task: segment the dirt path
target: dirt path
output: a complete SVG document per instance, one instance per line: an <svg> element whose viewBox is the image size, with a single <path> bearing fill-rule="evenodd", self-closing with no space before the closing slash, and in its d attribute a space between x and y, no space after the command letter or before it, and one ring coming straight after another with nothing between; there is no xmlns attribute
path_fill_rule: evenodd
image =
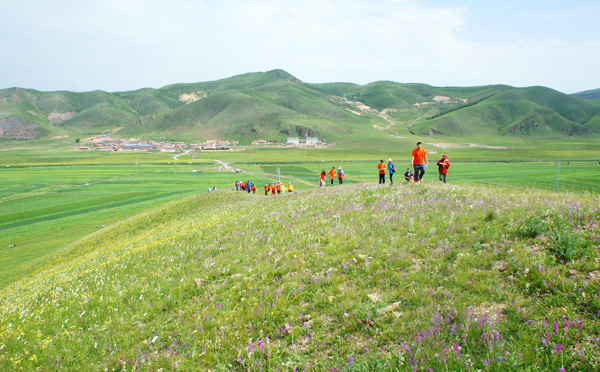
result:
<svg viewBox="0 0 600 372"><path fill-rule="evenodd" d="M291 180L311 186L316 187L318 187L318 185L306 181L295 177L289 176L280 176L280 179L287 179ZM276 181L276 177L274 175L267 173L260 172L248 171L245 170L244 173L245 173L264 176L271 180Z"/></svg>
<svg viewBox="0 0 600 372"><path fill-rule="evenodd" d="M238 170L242 171L245 173L255 175L259 175L271 180L276 181L276 176L272 174L268 173L260 172L245 170L241 168L235 168L223 161L214 159L202 159L193 157L197 160L208 161L213 161L218 163L221 165L220 169L224 171L232 172L236 172ZM280 176L280 179L286 179L305 184L311 186L316 187L319 186L314 184L298 178L290 176Z"/></svg>
<svg viewBox="0 0 600 372"><path fill-rule="evenodd" d="M192 150L188 150L184 152L184 153L176 155L173 158L174 160L178 160L178 157L184 155L190 154Z"/></svg>

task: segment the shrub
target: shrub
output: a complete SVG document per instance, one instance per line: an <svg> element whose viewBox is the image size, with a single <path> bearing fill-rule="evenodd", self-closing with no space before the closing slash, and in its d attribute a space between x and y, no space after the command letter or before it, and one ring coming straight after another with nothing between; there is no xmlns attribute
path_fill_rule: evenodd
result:
<svg viewBox="0 0 600 372"><path fill-rule="evenodd" d="M589 255L588 242L573 231L568 228L564 230L558 228L554 228L550 238L552 238L549 250L558 260L569 261L587 256Z"/></svg>
<svg viewBox="0 0 600 372"><path fill-rule="evenodd" d="M538 216L533 215L527 217L519 227L517 231L517 235L522 238L534 238L538 236L546 231L546 226L544 220Z"/></svg>

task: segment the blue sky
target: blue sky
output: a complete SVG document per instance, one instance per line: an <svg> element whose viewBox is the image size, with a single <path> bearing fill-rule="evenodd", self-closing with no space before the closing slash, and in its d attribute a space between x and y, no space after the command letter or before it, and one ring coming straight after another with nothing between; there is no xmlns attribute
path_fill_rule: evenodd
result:
<svg viewBox="0 0 600 372"><path fill-rule="evenodd" d="M16 86L47 91L54 90L88 91L98 89L109 91L133 90L145 87L157 88L173 83L211 81L243 73L282 68L307 83L348 82L363 84L379 80L389 80L404 83L418 82L438 86L463 86L506 84L519 87L541 85L567 93L600 88L600 33L596 25L600 16L600 2L589 0L566 2L562 1L416 0L231 0L209 1L177 0L104 0L70 1L8 0L3 3L0 21L0 89Z"/></svg>

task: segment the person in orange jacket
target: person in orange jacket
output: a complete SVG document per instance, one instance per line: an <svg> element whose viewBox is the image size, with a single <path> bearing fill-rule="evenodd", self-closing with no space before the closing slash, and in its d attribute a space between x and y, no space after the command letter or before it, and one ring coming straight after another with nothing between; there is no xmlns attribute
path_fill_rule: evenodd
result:
<svg viewBox="0 0 600 372"><path fill-rule="evenodd" d="M437 162L439 173L439 180L445 183L446 183L446 177L448 173L448 168L450 167L450 163L447 158L447 155L444 154L441 160Z"/></svg>
<svg viewBox="0 0 600 372"><path fill-rule="evenodd" d="M382 159L378 165L379 177L379 184L385 184L385 174L386 166L383 159Z"/></svg>
<svg viewBox="0 0 600 372"><path fill-rule="evenodd" d="M320 175L320 187L325 187L326 185L326 173L324 169L323 169Z"/></svg>
<svg viewBox="0 0 600 372"><path fill-rule="evenodd" d="M253 182L251 185L251 190L254 195L256 192L256 186Z"/></svg>
<svg viewBox="0 0 600 372"><path fill-rule="evenodd" d="M330 180L332 187L334 183L334 179L336 175L336 172L335 167L331 167L333 168L328 172L330 179Z"/></svg>
<svg viewBox="0 0 600 372"><path fill-rule="evenodd" d="M421 141L417 141L417 147L412 151L412 155L411 164L414 168L414 176L415 182L421 183L423 176L425 173L425 169L428 165L428 161L426 151L423 147Z"/></svg>
<svg viewBox="0 0 600 372"><path fill-rule="evenodd" d="M265 184L264 188L265 192L265 196L269 196L268 195L271 190L271 186L269 184Z"/></svg>

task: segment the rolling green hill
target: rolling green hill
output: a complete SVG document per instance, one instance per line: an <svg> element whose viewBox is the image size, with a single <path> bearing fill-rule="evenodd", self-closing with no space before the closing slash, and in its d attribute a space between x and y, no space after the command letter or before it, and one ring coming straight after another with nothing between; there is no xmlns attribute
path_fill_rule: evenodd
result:
<svg viewBox="0 0 600 372"><path fill-rule="evenodd" d="M597 196L583 193L568 194L500 187L430 183L381 187L366 184L314 190L270 197L225 191L205 193L162 205L82 238L41 263L39 268L0 290L0 370L115 371L155 370L174 371L209 370L218 371L589 371L597 370L599 361L600 303L598 260L600 234Z"/></svg>
<svg viewBox="0 0 600 372"><path fill-rule="evenodd" d="M542 87L516 88L504 85L494 85L479 87L435 87L423 84L405 84L383 81L362 85L347 83L306 84L281 69L267 72L250 73L210 82L171 85L158 89L147 88L128 92L46 92L17 88L0 90L0 119L7 119L10 125L0 123L2 139L18 138L19 119L36 128L35 135L40 137L64 134L82 136L108 132L116 136L162 136L192 140L219 138L249 142L255 139L285 140L286 136L319 136L331 142L359 137L382 138L391 134L400 135L409 134L451 137L494 136L530 136L536 138L595 135L600 133L600 104Z"/></svg>

